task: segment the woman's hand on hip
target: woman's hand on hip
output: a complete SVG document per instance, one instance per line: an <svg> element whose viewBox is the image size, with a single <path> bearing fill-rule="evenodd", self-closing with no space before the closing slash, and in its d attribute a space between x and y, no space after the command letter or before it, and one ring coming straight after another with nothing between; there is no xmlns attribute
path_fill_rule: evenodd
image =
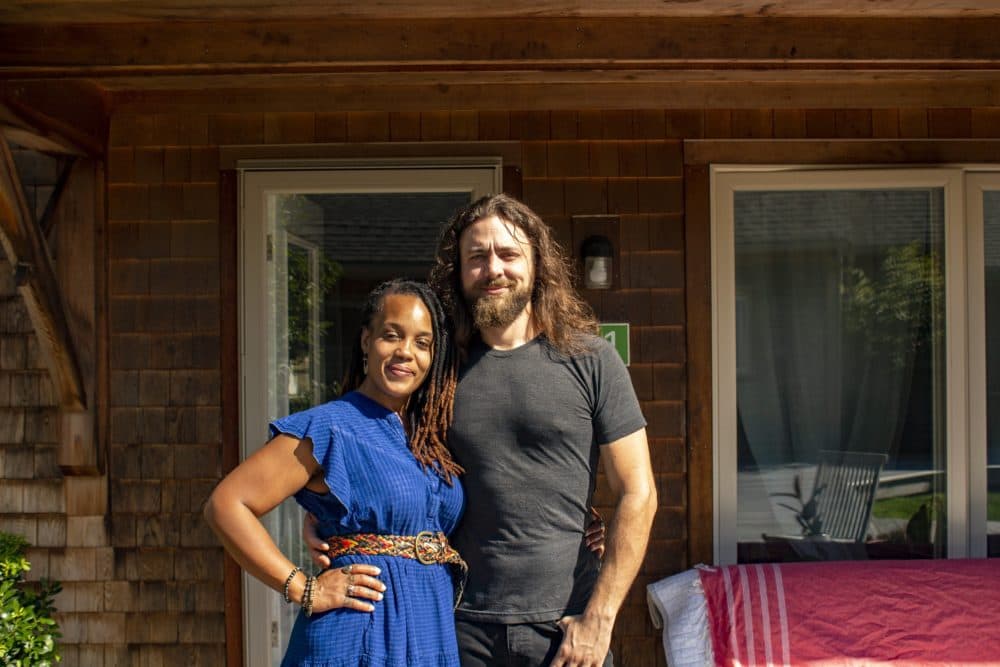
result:
<svg viewBox="0 0 1000 667"><path fill-rule="evenodd" d="M313 613L339 608L345 608L365 612L374 612L374 602L381 601L386 588L385 584L376 578L381 572L379 568L373 565L356 563L324 571L317 578L316 584L317 588L313 600Z"/></svg>

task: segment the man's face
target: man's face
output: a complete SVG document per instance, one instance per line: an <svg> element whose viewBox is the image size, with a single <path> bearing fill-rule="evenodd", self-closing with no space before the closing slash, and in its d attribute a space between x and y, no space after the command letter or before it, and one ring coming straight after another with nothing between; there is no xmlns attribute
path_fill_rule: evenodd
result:
<svg viewBox="0 0 1000 667"><path fill-rule="evenodd" d="M495 216L491 216L478 221L465 229L460 236L459 243L462 289L478 329L506 327L524 312L532 296L534 273L532 248L524 232L518 227Z"/></svg>

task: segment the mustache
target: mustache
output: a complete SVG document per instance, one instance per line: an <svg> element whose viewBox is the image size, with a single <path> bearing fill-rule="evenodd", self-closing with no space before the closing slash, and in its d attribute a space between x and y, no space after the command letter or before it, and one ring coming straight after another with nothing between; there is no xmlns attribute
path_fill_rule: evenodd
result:
<svg viewBox="0 0 1000 667"><path fill-rule="evenodd" d="M487 280L479 283L478 287L483 288L512 287L515 285L515 282L510 280L501 279L499 280Z"/></svg>

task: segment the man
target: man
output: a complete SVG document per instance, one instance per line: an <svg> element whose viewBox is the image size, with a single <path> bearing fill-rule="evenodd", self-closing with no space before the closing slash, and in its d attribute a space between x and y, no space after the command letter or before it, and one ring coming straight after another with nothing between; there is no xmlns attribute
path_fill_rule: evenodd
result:
<svg viewBox="0 0 1000 667"><path fill-rule="evenodd" d="M568 263L552 238L550 228L527 206L503 194L480 199L456 214L443 234L431 282L452 313L466 359L461 372L449 445L465 471L466 513L451 541L469 563L469 580L455 618L464 666L521 664L591 666L611 664L609 647L614 620L643 559L656 502L643 418L626 369L608 343L593 335L597 328L589 308L572 289ZM608 531L603 566L581 540L595 483L599 455L618 504Z"/></svg>
<svg viewBox="0 0 1000 667"><path fill-rule="evenodd" d="M469 564L469 577L455 620L463 666L538 665L593 667L612 664L609 649L614 620L643 559L656 502L643 418L626 369L610 345L598 337L593 313L572 288L569 266L546 224L524 204L504 194L481 198L456 214L443 233L430 282L452 314L464 359L455 396L454 417L448 445L465 471L466 512L450 541ZM603 565L585 538L599 457L617 502L614 517L607 530ZM315 550L320 541L307 527L307 540Z"/></svg>

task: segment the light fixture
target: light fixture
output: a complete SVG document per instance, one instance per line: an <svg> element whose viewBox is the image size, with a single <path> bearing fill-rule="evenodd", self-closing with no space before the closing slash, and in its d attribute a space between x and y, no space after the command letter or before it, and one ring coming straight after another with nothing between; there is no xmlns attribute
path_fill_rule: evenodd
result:
<svg viewBox="0 0 1000 667"><path fill-rule="evenodd" d="M581 253L583 260L583 270L584 287L588 289L610 289L613 282L613 261L614 249L610 240L602 235L593 235L585 239L582 244Z"/></svg>

